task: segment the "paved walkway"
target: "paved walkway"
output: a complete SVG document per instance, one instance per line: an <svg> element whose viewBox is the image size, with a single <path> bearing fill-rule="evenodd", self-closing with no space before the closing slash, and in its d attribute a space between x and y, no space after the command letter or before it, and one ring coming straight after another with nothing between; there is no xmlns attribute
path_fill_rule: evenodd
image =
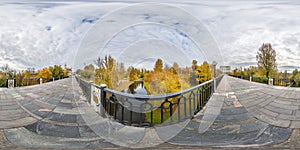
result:
<svg viewBox="0 0 300 150"><path fill-rule="evenodd" d="M276 148L280 149L285 148L300 148L300 139L299 135L300 121L300 89L271 87L266 85L254 83L243 80L225 76L222 81L218 89L217 93L213 95L206 107L191 120L169 127L141 128L125 126L107 119L99 117L87 103L76 81L71 78L45 84L13 89L0 89L0 148L64 148L97 148L152 147L152 149L163 148L187 148L191 149L215 147L219 147L232 149L232 147L249 147Z"/></svg>

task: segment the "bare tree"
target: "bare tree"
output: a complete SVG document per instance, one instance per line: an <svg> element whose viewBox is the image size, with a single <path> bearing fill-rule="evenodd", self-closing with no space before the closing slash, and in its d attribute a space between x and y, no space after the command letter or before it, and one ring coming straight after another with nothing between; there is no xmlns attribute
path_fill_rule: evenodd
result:
<svg viewBox="0 0 300 150"><path fill-rule="evenodd" d="M8 64L4 64L1 68L2 71L6 73L10 70L10 68Z"/></svg>
<svg viewBox="0 0 300 150"><path fill-rule="evenodd" d="M270 43L262 43L264 44L260 47L258 52L257 53L256 58L258 62L258 66L262 67L264 69L266 77L269 78L270 72L277 69L276 58L276 52L272 47Z"/></svg>

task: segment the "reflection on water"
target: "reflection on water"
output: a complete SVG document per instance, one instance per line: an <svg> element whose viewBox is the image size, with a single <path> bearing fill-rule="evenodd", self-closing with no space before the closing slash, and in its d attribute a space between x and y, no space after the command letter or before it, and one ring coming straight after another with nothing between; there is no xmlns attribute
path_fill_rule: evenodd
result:
<svg viewBox="0 0 300 150"><path fill-rule="evenodd" d="M142 81L133 81L135 82L130 85L129 86L128 88L122 91L123 92L125 92L131 94L137 94L144 95L148 95L148 93L144 86L144 82Z"/></svg>

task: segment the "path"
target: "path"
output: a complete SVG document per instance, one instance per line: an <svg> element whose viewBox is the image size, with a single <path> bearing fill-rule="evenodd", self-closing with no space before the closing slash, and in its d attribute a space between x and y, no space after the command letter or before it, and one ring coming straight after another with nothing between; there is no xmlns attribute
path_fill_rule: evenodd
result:
<svg viewBox="0 0 300 150"><path fill-rule="evenodd" d="M23 148L27 147L50 148L117 148L132 147L155 146L152 148L190 148L227 147L250 147L263 146L263 148L300 148L300 139L298 135L300 126L300 93L298 89L272 87L265 85L225 76L220 85L217 92L212 97L206 107L191 120L174 126L171 128L146 128L128 127L104 118L99 117L87 103L76 81L71 78L45 84L12 89L0 89L0 148ZM174 137L165 135L171 132Z"/></svg>

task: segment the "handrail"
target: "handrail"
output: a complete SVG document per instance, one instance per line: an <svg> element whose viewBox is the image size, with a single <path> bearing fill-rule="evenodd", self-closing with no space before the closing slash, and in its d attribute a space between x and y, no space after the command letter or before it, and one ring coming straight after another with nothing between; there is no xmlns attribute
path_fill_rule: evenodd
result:
<svg viewBox="0 0 300 150"><path fill-rule="evenodd" d="M133 98L139 100L154 100L168 98L179 96L183 94L185 94L189 92L205 85L214 81L212 80L210 80L208 81L193 87L177 92L170 93L166 94L152 95L146 95L136 94L132 94L116 91L111 89L105 88L104 91L111 93L112 93L126 97L131 98ZM99 88L101 87L99 86L98 86Z"/></svg>
<svg viewBox="0 0 300 150"><path fill-rule="evenodd" d="M68 76L64 76L66 77L46 78L11 78L13 79L5 78L0 78L0 87L19 87L35 85L45 83L54 81L70 77Z"/></svg>
<svg viewBox="0 0 300 150"><path fill-rule="evenodd" d="M96 111L99 112L102 117L109 117L123 124L128 125L142 127L148 127L156 125L169 124L180 122L193 117L197 113L203 108L214 92L214 84L213 80L211 80L193 87L177 92L165 94L156 95L152 95L130 94L117 91L110 89L105 86L100 86L93 83L85 81L76 76L75 76L84 94L87 98L89 103L93 106ZM223 75L215 79L218 86L223 76Z"/></svg>
<svg viewBox="0 0 300 150"><path fill-rule="evenodd" d="M277 86L284 86L289 87L287 86L294 87L300 87L300 79L286 78L273 78L261 77L249 76L233 75L229 75L233 77L242 79L250 81L255 82L272 85ZM269 80L272 80L272 82L269 82Z"/></svg>

